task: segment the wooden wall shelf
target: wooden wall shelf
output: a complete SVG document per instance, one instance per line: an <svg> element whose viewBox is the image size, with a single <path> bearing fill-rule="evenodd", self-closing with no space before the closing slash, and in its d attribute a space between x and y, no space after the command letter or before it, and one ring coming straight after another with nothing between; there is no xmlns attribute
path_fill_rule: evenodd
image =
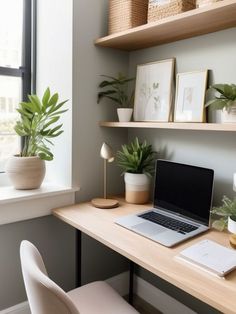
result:
<svg viewBox="0 0 236 314"><path fill-rule="evenodd" d="M170 129L187 130L208 131L221 131L236 132L236 122L235 124L229 123L222 124L216 123L177 123L171 122L167 123L163 122L104 122L103 121L99 122L100 127L122 128L140 128L161 129Z"/></svg>
<svg viewBox="0 0 236 314"><path fill-rule="evenodd" d="M95 44L99 46L107 47L130 51L176 41L225 29L236 26L236 0L224 0L202 8L193 10L161 20L157 22L150 23L125 31L113 34L96 40Z"/></svg>

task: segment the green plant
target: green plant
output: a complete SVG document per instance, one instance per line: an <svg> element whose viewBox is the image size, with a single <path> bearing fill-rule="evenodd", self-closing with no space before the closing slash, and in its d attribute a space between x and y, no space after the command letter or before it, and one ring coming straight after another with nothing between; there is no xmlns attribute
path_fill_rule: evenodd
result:
<svg viewBox="0 0 236 314"><path fill-rule="evenodd" d="M99 84L99 88L103 90L98 93L97 102L98 104L103 98L107 98L113 101L118 104L122 107L129 107L133 106L134 96L134 90L129 97L128 93L128 83L134 80L134 78L128 78L121 73L119 73L117 77L118 78L114 77L105 75L101 75L101 76L106 78L106 80L104 80Z"/></svg>
<svg viewBox="0 0 236 314"><path fill-rule="evenodd" d="M235 198L232 200L230 200L227 196L223 196L222 203L222 205L218 207L213 207L211 213L214 214L218 215L220 218L214 221L212 225L215 228L221 231L222 231L226 228L227 228L228 217L230 216L232 219L236 221L236 198Z"/></svg>
<svg viewBox="0 0 236 314"><path fill-rule="evenodd" d="M123 170L123 174L126 172L139 174L143 173L149 175L147 176L152 176L152 175L154 171L154 163L156 155L156 154L152 149L152 145L148 145L145 140L142 144L139 142L138 138L134 138L136 139L128 145L122 145L122 151L118 151L117 154L117 163Z"/></svg>
<svg viewBox="0 0 236 314"><path fill-rule="evenodd" d="M228 85L230 84L216 84L209 88L209 90L213 90L219 93L220 94L219 96L215 96L215 98L207 102L206 107L209 106L214 109L221 109L226 108L224 109L228 110L234 105L236 105L236 85L234 84Z"/></svg>
<svg viewBox="0 0 236 314"><path fill-rule="evenodd" d="M61 110L63 106L68 100L58 103L58 94L56 93L51 96L49 87L47 88L43 95L42 102L37 95L28 95L29 102L21 102L17 110L20 114L20 120L16 122L14 129L19 136L23 137L23 143L24 142L22 150L20 154L21 157L37 156L44 160L53 160L53 155L50 150L47 144L53 145L50 139L54 138L60 135L64 131L61 130L62 124L54 126L55 124L60 118L61 114L68 110Z"/></svg>

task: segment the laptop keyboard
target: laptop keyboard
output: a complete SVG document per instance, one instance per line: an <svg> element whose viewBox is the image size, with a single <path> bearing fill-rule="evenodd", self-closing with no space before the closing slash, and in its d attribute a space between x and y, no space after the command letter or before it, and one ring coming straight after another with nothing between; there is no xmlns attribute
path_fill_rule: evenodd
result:
<svg viewBox="0 0 236 314"><path fill-rule="evenodd" d="M185 234L193 231L199 228L195 226L189 224L163 215L155 212L153 211L152 211L139 215L139 217L140 217L147 220L167 228L179 232L177 233Z"/></svg>

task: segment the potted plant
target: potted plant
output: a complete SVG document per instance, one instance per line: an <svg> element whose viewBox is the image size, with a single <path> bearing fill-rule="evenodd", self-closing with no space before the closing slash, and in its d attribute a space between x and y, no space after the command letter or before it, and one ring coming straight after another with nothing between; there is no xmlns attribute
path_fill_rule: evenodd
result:
<svg viewBox="0 0 236 314"><path fill-rule="evenodd" d="M214 97L215 98L207 102L206 107L209 106L215 110L220 109L222 110L222 122L225 123L229 123L236 122L236 85L234 84L216 84L209 88L211 89L208 90L212 90L217 91L218 95Z"/></svg>
<svg viewBox="0 0 236 314"><path fill-rule="evenodd" d="M145 140L142 144L139 141L137 137L134 141L127 145L122 145L122 150L117 152L117 163L123 170L126 191L125 194L125 198L128 203L141 204L147 203L149 201L150 179L154 172L154 164L156 153L152 149L152 145L148 145Z"/></svg>
<svg viewBox="0 0 236 314"><path fill-rule="evenodd" d="M6 171L13 185L17 189L35 189L40 187L45 175L45 160L51 161L54 157L48 146L53 144L51 140L59 135L63 132L62 128L62 124L56 124L60 118L61 115L68 110L61 109L68 100L58 103L58 94L56 93L51 96L49 87L47 88L41 101L37 95L28 95L28 102L21 102L17 110L20 115L20 119L16 123L14 128L16 132L23 140L22 150L19 155L15 155L8 160L6 167Z"/></svg>
<svg viewBox="0 0 236 314"><path fill-rule="evenodd" d="M212 211L210 213L215 214L220 217L220 218L214 221L212 225L212 226L221 231L222 231L227 228L231 232L236 234L236 197L234 200L230 200L227 196L223 196L222 203L222 205L218 207L213 207Z"/></svg>
<svg viewBox="0 0 236 314"><path fill-rule="evenodd" d="M97 102L98 104L103 98L107 98L111 100L115 103L119 105L119 107L117 110L118 118L120 122L126 122L130 121L132 116L133 110L131 107L133 106L134 98L134 92L133 90L129 97L128 90L128 83L134 80L134 78L128 78L120 72L117 77L107 76L108 75L103 75L101 76L107 78L99 84L99 88L102 90L98 93Z"/></svg>

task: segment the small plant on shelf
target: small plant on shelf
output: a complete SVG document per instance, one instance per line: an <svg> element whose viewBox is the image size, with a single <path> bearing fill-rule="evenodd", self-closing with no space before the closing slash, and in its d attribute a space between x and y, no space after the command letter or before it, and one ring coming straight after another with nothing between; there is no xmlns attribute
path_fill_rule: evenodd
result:
<svg viewBox="0 0 236 314"><path fill-rule="evenodd" d="M135 79L133 78L128 78L120 72L116 77L105 75L100 75L105 78L98 86L101 90L98 94L97 99L98 104L104 98L110 99L120 107L117 110L119 121L125 122L130 121L132 114L133 108L132 110L134 99L134 90L129 95L129 83Z"/></svg>
<svg viewBox="0 0 236 314"><path fill-rule="evenodd" d="M215 96L215 98L207 102L206 106L209 106L214 109L224 109L229 110L232 106L236 105L236 85L234 84L215 84L209 88L209 90L213 90L217 92L218 92L219 96Z"/></svg>

